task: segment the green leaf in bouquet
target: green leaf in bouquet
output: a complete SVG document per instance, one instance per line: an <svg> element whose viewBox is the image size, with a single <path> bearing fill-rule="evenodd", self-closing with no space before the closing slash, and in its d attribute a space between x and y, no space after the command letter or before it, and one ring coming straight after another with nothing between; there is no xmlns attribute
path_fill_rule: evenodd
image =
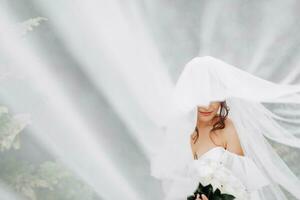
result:
<svg viewBox="0 0 300 200"><path fill-rule="evenodd" d="M195 200L195 196L193 195L189 196L188 195L187 200Z"/></svg>
<svg viewBox="0 0 300 200"><path fill-rule="evenodd" d="M195 194L202 193L203 191L204 186L199 182L198 186L194 193Z"/></svg>
<svg viewBox="0 0 300 200"><path fill-rule="evenodd" d="M200 181L197 188L194 192L193 195L187 197L187 200L195 200L198 193L199 194L203 194L203 189L204 187L201 183Z"/></svg>
<svg viewBox="0 0 300 200"><path fill-rule="evenodd" d="M195 200L198 193L200 195L202 194L206 195L209 199L210 198L213 196L213 188L211 184L204 186L199 182L198 186L194 193L194 195L189 196L188 195L187 200Z"/></svg>
<svg viewBox="0 0 300 200"><path fill-rule="evenodd" d="M220 189L217 188L214 192L213 186L210 184L204 186L199 182L197 189L195 190L193 195L187 197L187 200L195 200L198 193L199 195L203 194L207 196L209 200L232 200L236 198L232 195L224 193L221 193Z"/></svg>
<svg viewBox="0 0 300 200"><path fill-rule="evenodd" d="M223 193L222 196L222 200L232 200L236 198L232 195Z"/></svg>
<svg viewBox="0 0 300 200"><path fill-rule="evenodd" d="M214 193L213 196L213 200L222 200L222 198L221 191L217 188Z"/></svg>
<svg viewBox="0 0 300 200"><path fill-rule="evenodd" d="M210 184L206 186L204 186L203 190L204 194L208 197L209 200L213 195L213 188L211 184Z"/></svg>

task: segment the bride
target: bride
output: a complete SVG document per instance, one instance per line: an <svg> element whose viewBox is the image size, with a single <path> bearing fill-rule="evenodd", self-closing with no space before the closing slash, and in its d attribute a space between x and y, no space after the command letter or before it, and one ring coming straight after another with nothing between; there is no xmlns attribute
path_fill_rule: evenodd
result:
<svg viewBox="0 0 300 200"><path fill-rule="evenodd" d="M243 156L244 154L235 129L232 121L227 117L229 109L226 104L226 100L222 102L211 102L208 107L203 107L198 106L197 123L195 130L191 136L191 148L193 153L194 159L200 158L206 155L212 151L219 148L224 149L233 153ZM197 199L207 200L207 198L204 194L201 198L198 194ZM218 114L218 110L220 110L220 114Z"/></svg>
<svg viewBox="0 0 300 200"><path fill-rule="evenodd" d="M193 153L195 159L198 159L199 154L203 155L209 151L217 147L221 147L231 152L235 153L239 155L244 155L235 129L233 123L227 116L229 110L227 106L225 101L223 102L211 102L208 107L198 107L197 124L195 130L191 136L191 146ZM222 114L218 115L218 110L220 109ZM225 111L225 115L222 115L224 109Z"/></svg>
<svg viewBox="0 0 300 200"><path fill-rule="evenodd" d="M282 189L284 189L296 198L300 200L300 181L276 152L266 138L288 146L300 148L300 140L280 125L276 120L288 120L281 117L266 108L262 103L285 104L300 104L300 85L292 85L276 84L250 74L214 57L205 56L203 57L196 57L187 63L176 84L171 99L171 112L164 137L164 143L151 160L151 175L161 180L165 200L184 200L190 197L199 200L214 199L213 196L206 196L195 192L200 183L204 186L212 185L213 191L219 190L223 194L233 195L236 199L267 200L283 200L288 199Z"/></svg>

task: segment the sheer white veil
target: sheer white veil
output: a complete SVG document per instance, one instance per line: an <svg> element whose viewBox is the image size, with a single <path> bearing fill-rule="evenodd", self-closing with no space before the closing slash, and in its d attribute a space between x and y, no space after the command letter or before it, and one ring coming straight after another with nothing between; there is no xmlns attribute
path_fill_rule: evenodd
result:
<svg viewBox="0 0 300 200"><path fill-rule="evenodd" d="M287 199L279 186L281 186L298 199L300 199L300 181L269 143L266 137L277 142L293 147L300 148L300 140L279 124L276 120L278 116L266 108L262 103L300 104L300 85L276 84L260 78L248 73L218 59L208 56L196 57L187 63L180 76L175 86L172 98L171 97L172 116L166 125L164 141L164 145L159 149L157 154L151 159L151 174L155 177L162 180L163 186L166 193L170 192L174 183L178 180L184 180L188 163L192 161L193 157L190 145L190 135L194 130L196 123L197 111L196 106L207 105L212 101L224 101L225 99L230 111L228 116L233 122L238 134L243 149L246 156L252 159L260 170L264 173L271 183L259 191L261 198L266 200Z"/></svg>

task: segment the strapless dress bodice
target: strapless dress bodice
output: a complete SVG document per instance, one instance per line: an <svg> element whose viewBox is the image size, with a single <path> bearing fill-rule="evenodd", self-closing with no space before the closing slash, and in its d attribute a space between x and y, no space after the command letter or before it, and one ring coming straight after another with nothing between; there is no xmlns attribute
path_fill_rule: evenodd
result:
<svg viewBox="0 0 300 200"><path fill-rule="evenodd" d="M210 174L217 174L222 176L222 170L216 170L215 166L221 166L230 172L235 178L231 179L225 177L225 182L232 182L233 179L238 179L238 182L242 184L251 197L249 198L238 198L236 199L249 200L247 199L255 200L259 200L257 191L266 185L271 184L265 176L256 165L254 161L250 158L246 156L241 156L227 150L220 146L216 146L201 154L197 152L198 159L192 160L187 166L185 172L174 181L172 183L169 187L169 191L170 191L164 200L181 200L186 199L187 196L193 193L200 180L204 180L199 177L204 177Z"/></svg>
<svg viewBox="0 0 300 200"><path fill-rule="evenodd" d="M226 150L222 147L221 146L217 146L215 147L214 147L206 151L205 153L199 154L199 152L196 152L198 160L208 157L210 158L208 159L218 160L222 159L220 158L224 152L224 151L228 151Z"/></svg>
<svg viewBox="0 0 300 200"><path fill-rule="evenodd" d="M257 190L257 189L269 184L270 183L267 178L260 170L253 160L246 156L242 156L235 153L229 151L220 146L216 146L201 154L197 153L198 159L193 161L193 166L197 168L204 166L211 162L215 162L222 165L231 171L235 176L239 178L249 191Z"/></svg>

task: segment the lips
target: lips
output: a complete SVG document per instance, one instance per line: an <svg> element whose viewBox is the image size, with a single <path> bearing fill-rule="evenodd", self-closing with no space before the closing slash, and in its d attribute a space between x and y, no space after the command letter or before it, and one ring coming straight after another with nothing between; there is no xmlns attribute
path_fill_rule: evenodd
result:
<svg viewBox="0 0 300 200"><path fill-rule="evenodd" d="M205 115L209 115L213 112L204 112L200 111L201 114L207 116Z"/></svg>

